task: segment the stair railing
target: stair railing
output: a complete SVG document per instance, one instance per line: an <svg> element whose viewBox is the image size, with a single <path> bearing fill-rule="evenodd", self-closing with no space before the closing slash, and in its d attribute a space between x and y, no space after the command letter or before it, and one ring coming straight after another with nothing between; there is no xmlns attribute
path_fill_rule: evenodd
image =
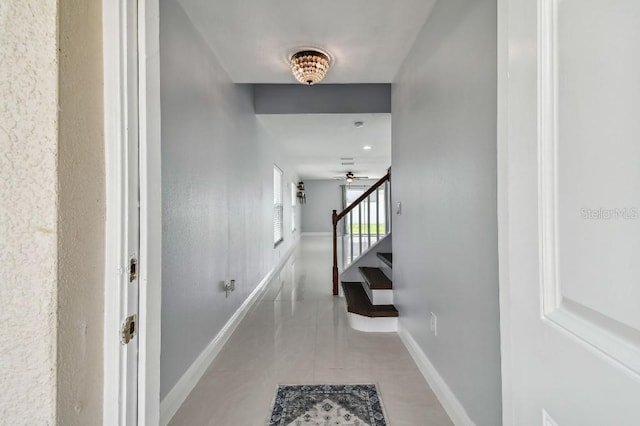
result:
<svg viewBox="0 0 640 426"><path fill-rule="evenodd" d="M391 231L390 208L390 171L374 184L357 199L340 213L334 210L332 214L333 234L333 294L338 295L339 270L338 265L338 224L342 219L342 264L343 268L352 262L363 253L365 248L371 247L372 241L376 242ZM372 205L376 207L372 213Z"/></svg>

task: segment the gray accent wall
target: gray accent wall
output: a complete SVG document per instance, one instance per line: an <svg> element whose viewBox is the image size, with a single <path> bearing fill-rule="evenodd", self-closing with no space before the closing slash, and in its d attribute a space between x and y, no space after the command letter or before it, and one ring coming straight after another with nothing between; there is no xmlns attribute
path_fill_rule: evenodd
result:
<svg viewBox="0 0 640 426"><path fill-rule="evenodd" d="M417 342L475 423L479 426L501 425L501 391L498 287L496 134L497 92L497 23L496 0L438 0L392 87L392 159L393 202L402 202L402 214L393 216L394 295L401 323ZM434 312L438 319L438 337L430 332L429 313Z"/></svg>
<svg viewBox="0 0 640 426"><path fill-rule="evenodd" d="M302 231L315 233L320 232L325 233L332 232L332 212L335 208L339 213L343 207L343 190L342 186L346 183L344 179L328 179L326 180L308 180L304 181L306 198L307 202L302 207ZM368 187L375 183L377 180L365 179L357 181L355 185Z"/></svg>
<svg viewBox="0 0 640 426"><path fill-rule="evenodd" d="M391 84L321 84L310 86L298 84L255 84L254 88L255 92L255 109L257 114L314 114L387 113L391 112Z"/></svg>
<svg viewBox="0 0 640 426"><path fill-rule="evenodd" d="M342 211L342 186L345 181L339 180L306 180L305 184L306 204L302 204L302 232L332 232L332 210Z"/></svg>
<svg viewBox="0 0 640 426"><path fill-rule="evenodd" d="M160 3L160 44L162 131L162 174L163 232L161 382L161 398L165 397L198 356L214 338L249 295L299 238L299 231L291 232L291 195L289 184L299 179L259 126L254 113L252 87L245 85L234 85L210 49L176 0L167 0ZM273 237L273 166L274 162L284 171L284 241L274 248ZM222 283L228 279L236 279L236 290L226 299Z"/></svg>

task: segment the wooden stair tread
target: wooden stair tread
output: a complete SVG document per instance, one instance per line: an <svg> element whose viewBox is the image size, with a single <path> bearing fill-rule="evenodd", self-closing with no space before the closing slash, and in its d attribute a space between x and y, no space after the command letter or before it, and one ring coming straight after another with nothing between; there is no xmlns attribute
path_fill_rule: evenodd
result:
<svg viewBox="0 0 640 426"><path fill-rule="evenodd" d="M394 305L372 305L362 285L360 282L342 282L342 286L347 304L347 308L348 312L370 317L398 317L398 312Z"/></svg>
<svg viewBox="0 0 640 426"><path fill-rule="evenodd" d="M359 267L360 272L364 278L367 285L373 290L392 290L392 282L383 272L380 268L374 267Z"/></svg>
<svg viewBox="0 0 640 426"><path fill-rule="evenodd" d="M392 267L392 253L382 253L378 252L377 254L376 252L377 257L390 267Z"/></svg>

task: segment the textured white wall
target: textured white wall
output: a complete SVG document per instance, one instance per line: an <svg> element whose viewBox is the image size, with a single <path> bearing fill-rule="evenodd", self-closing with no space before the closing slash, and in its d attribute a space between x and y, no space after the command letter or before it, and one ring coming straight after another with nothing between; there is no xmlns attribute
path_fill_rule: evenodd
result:
<svg viewBox="0 0 640 426"><path fill-rule="evenodd" d="M163 244L162 301L161 396L163 399L197 357L213 339L250 293L280 259L299 234L291 234L289 182L297 182L297 177L259 126L253 108L252 89L246 85L234 85L177 1L167 0L160 3L160 55L161 71ZM273 202L273 162L284 171L284 241L274 249L272 220ZM222 284L225 279L236 279L236 290L226 299Z"/></svg>
<svg viewBox="0 0 640 426"><path fill-rule="evenodd" d="M56 377L56 261L57 254L56 221L57 184L56 173L57 139L57 98L56 1L26 0L5 0L0 5L0 157L0 307L0 380L2 387L0 394L0 423L15 425L53 425L55 421Z"/></svg>
<svg viewBox="0 0 640 426"><path fill-rule="evenodd" d="M394 299L400 312L400 319L462 404L473 421L480 426L495 426L501 424L500 346L499 331L497 228L497 150L496 139L497 87L497 24L495 0L438 0L393 86L392 97L392 114L393 202L402 202L402 214L393 216ZM429 311L438 315L438 336L434 336L428 327Z"/></svg>
<svg viewBox="0 0 640 426"><path fill-rule="evenodd" d="M104 251L105 243L105 187L103 123L102 1L86 2L82 0L59 0L59 112L58 173L59 184L58 241L58 308L57 423L66 426L95 424L102 416L103 351Z"/></svg>

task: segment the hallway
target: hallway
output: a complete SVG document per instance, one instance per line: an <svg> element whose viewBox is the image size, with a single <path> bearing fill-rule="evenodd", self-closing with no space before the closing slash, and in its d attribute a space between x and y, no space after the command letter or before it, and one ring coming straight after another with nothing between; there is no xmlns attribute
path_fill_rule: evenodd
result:
<svg viewBox="0 0 640 426"><path fill-rule="evenodd" d="M431 426L450 425L451 421L426 383L400 339L395 333L360 333L349 328L343 299L330 296L330 237L303 237L281 272L269 285L260 301L254 305L173 419L170 425L202 425L249 426L265 424L270 412L277 384L340 384L377 383L389 421L392 426Z"/></svg>

